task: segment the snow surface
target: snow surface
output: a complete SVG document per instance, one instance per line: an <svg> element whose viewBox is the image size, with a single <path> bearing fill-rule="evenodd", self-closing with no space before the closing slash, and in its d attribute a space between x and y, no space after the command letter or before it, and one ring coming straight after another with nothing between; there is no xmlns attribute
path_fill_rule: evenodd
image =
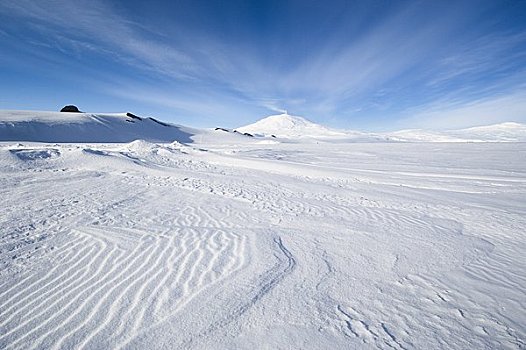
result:
<svg viewBox="0 0 526 350"><path fill-rule="evenodd" d="M289 142L245 137L222 132L192 130L192 143L177 141L161 143L138 140L127 143L41 143L21 141L0 143L0 228L0 349L138 348L194 349L343 349L356 348L437 349L518 349L526 347L526 143L401 143Z"/></svg>

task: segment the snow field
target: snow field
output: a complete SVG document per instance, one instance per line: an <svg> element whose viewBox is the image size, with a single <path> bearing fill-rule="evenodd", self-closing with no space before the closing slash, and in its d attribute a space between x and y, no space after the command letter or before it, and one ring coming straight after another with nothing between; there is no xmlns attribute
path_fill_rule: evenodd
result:
<svg viewBox="0 0 526 350"><path fill-rule="evenodd" d="M2 210L0 216L0 348L28 348L326 348L523 348L525 344L526 247L525 232L526 153L525 144L371 144L295 143L257 144L160 144L138 141L127 144L0 144L0 162Z"/></svg>

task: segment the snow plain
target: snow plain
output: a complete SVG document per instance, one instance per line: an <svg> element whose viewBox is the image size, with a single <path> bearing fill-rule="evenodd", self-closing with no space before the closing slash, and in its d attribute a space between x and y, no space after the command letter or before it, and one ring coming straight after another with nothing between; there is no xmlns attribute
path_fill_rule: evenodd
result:
<svg viewBox="0 0 526 350"><path fill-rule="evenodd" d="M0 142L0 275L0 349L110 349L146 348L157 349L251 349L447 348L452 349L526 348L526 143L373 143L258 139L217 131L192 131L190 142L68 143Z"/></svg>

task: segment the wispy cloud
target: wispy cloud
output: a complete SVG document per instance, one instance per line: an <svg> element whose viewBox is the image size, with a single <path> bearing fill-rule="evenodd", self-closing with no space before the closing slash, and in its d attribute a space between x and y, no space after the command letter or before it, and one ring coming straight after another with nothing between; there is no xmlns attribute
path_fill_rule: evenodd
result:
<svg viewBox="0 0 526 350"><path fill-rule="evenodd" d="M29 0L19 0L13 1L7 0L2 2L0 8L12 15L21 16L35 20L37 24L46 24L38 27L47 34L51 34L58 46L62 42L72 41L81 42L90 47L96 46L107 52L112 52L127 60L130 64L134 62L142 68L156 71L160 73L182 78L192 78L198 70L191 58L183 51L154 39L145 37L141 32L141 25L123 17L111 6L98 0L88 1L79 0L67 1L60 0L56 1L44 0L36 2Z"/></svg>
<svg viewBox="0 0 526 350"><path fill-rule="evenodd" d="M428 85L432 87L460 77L476 77L480 74L501 74L507 77L510 70L525 69L523 62L526 62L526 50L515 50L519 47L526 44L526 32L516 33L507 33L492 33L482 36L471 42L465 44L461 47L453 52L451 52L437 62L438 73L434 78L429 81Z"/></svg>

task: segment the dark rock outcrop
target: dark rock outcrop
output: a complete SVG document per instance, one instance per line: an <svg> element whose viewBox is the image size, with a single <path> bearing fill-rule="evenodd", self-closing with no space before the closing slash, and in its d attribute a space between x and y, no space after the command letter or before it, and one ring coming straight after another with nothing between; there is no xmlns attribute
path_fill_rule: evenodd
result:
<svg viewBox="0 0 526 350"><path fill-rule="evenodd" d="M59 111L62 112L68 112L77 113L81 113L81 111L74 105L66 105Z"/></svg>
<svg viewBox="0 0 526 350"><path fill-rule="evenodd" d="M126 116L132 118L132 119L136 119L141 121L142 119L142 118L129 112L128 113L127 111Z"/></svg>
<svg viewBox="0 0 526 350"><path fill-rule="evenodd" d="M163 126L167 127L171 126L169 124L162 122L154 118L150 117L149 118L150 120Z"/></svg>

